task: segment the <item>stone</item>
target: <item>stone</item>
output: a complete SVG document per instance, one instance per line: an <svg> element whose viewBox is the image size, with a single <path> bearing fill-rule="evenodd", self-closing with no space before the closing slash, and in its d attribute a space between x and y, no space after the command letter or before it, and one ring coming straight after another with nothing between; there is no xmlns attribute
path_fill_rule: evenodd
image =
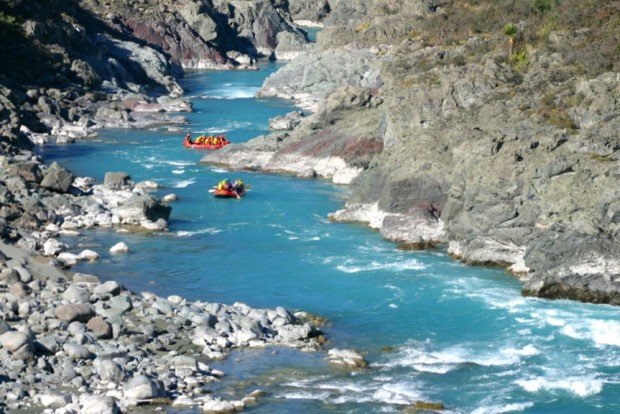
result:
<svg viewBox="0 0 620 414"><path fill-rule="evenodd" d="M112 309L119 315L131 310L133 307L132 302L130 297L126 295L120 295L112 298L108 303L111 309Z"/></svg>
<svg viewBox="0 0 620 414"><path fill-rule="evenodd" d="M30 287L21 282L15 282L10 286L9 291L10 294L17 297L23 297L28 296L31 292L31 291Z"/></svg>
<svg viewBox="0 0 620 414"><path fill-rule="evenodd" d="M209 400L204 403L203 408L203 412L215 414L217 413L221 414L228 413L232 413L236 412L235 406L230 402L226 401L214 400Z"/></svg>
<svg viewBox="0 0 620 414"><path fill-rule="evenodd" d="M110 295L114 296L119 294L121 291L121 286L115 281L108 281L96 286L93 290L93 294L99 296Z"/></svg>
<svg viewBox="0 0 620 414"><path fill-rule="evenodd" d="M124 379L126 374L124 368L114 361L110 359L106 359L96 358L93 363L93 367L103 382L108 382L121 383Z"/></svg>
<svg viewBox="0 0 620 414"><path fill-rule="evenodd" d="M107 322L100 316L97 316L90 319L86 325L87 329L91 331L95 334L97 338L104 339L108 339L112 337L112 329L111 325Z"/></svg>
<svg viewBox="0 0 620 414"><path fill-rule="evenodd" d="M91 305L81 304L71 304L69 305L61 305L57 307L55 313L57 318L64 322L69 323L75 321L77 321L86 323L92 317L96 315L94 309Z"/></svg>
<svg viewBox="0 0 620 414"><path fill-rule="evenodd" d="M177 195L173 194L168 194L162 197L162 202L166 203L170 203L178 200L178 199Z"/></svg>
<svg viewBox="0 0 620 414"><path fill-rule="evenodd" d="M43 246L43 254L46 256L55 256L60 253L66 250L66 246L57 240L53 238L47 239Z"/></svg>
<svg viewBox="0 0 620 414"><path fill-rule="evenodd" d="M62 298L70 302L83 304L89 302L90 295L89 291L85 288L77 285L71 285L62 293Z"/></svg>
<svg viewBox="0 0 620 414"><path fill-rule="evenodd" d="M163 396L163 388L161 383L145 375L135 375L124 387L124 394L125 398L131 398L137 400L151 399L161 397Z"/></svg>
<svg viewBox="0 0 620 414"><path fill-rule="evenodd" d="M70 266L76 265L80 258L76 255L72 253L68 252L62 252L57 256L58 260L62 261L65 265Z"/></svg>
<svg viewBox="0 0 620 414"><path fill-rule="evenodd" d="M8 331L0 335L0 345L12 353L27 345L32 345L32 337L22 332L16 331Z"/></svg>
<svg viewBox="0 0 620 414"><path fill-rule="evenodd" d="M69 395L52 392L46 392L40 395L40 402L43 407L50 408L60 408L71 402Z"/></svg>
<svg viewBox="0 0 620 414"><path fill-rule="evenodd" d="M171 211L171 207L162 203L153 196L146 194L141 195L135 195L123 202L117 207L115 211L122 223L131 224L139 224L143 221L147 220L155 223L158 219L168 220Z"/></svg>
<svg viewBox="0 0 620 414"><path fill-rule="evenodd" d="M9 324L5 321L1 319L0 320L0 335L1 335L10 330L10 328Z"/></svg>
<svg viewBox="0 0 620 414"><path fill-rule="evenodd" d="M131 183L131 177L127 174L123 172L107 172L104 177L104 185L108 188L112 190L119 190L128 187Z"/></svg>
<svg viewBox="0 0 620 414"><path fill-rule="evenodd" d="M24 283L28 283L32 281L33 280L33 276L31 272L27 269L24 267L20 266L16 266L14 269L16 270L19 276L20 281Z"/></svg>
<svg viewBox="0 0 620 414"><path fill-rule="evenodd" d="M364 368L367 364L363 357L358 353L352 350L336 349L330 349L328 352L327 358L329 362L334 364L339 365L355 368Z"/></svg>
<svg viewBox="0 0 620 414"><path fill-rule="evenodd" d="M80 261L81 260L88 261L93 261L99 259L99 254L92 250L83 250L78 256Z"/></svg>
<svg viewBox="0 0 620 414"><path fill-rule="evenodd" d="M74 175L70 172L59 165L59 164L55 162L50 165L45 173L40 185L45 188L62 193L66 193L69 189L73 181Z"/></svg>
<svg viewBox="0 0 620 414"><path fill-rule="evenodd" d="M110 253L115 254L120 254L129 253L130 251L129 247L124 243L123 242L119 242L110 248Z"/></svg>
<svg viewBox="0 0 620 414"><path fill-rule="evenodd" d="M120 414L121 412L114 399L110 397L91 394L83 394L79 396L80 414Z"/></svg>
<svg viewBox="0 0 620 414"><path fill-rule="evenodd" d="M94 283L98 284L100 283L100 279L96 276L87 274L79 273L75 273L72 280L75 283L96 284Z"/></svg>
<svg viewBox="0 0 620 414"><path fill-rule="evenodd" d="M170 363L176 370L196 372L198 370L198 366L197 361L193 358L188 356L182 355L178 355L173 357Z"/></svg>
<svg viewBox="0 0 620 414"><path fill-rule="evenodd" d="M75 360L88 359L92 358L93 354L84 346L76 343L64 343L63 348L64 352L71 358Z"/></svg>

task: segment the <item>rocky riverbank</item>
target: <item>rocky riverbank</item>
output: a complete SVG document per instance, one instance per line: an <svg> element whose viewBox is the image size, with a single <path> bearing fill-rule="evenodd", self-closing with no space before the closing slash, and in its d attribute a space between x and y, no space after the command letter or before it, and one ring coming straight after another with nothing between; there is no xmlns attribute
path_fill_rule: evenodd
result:
<svg viewBox="0 0 620 414"><path fill-rule="evenodd" d="M420 247L446 242L452 256L471 264L497 264L507 267L523 281L523 294L620 305L620 225L619 194L620 148L619 131L620 77L617 64L617 6L593 2L532 6L503 2L474 8L453 2L412 1L378 1L332 2L316 47L268 78L258 95L288 98L314 112L291 131L279 132L205 156L202 162L222 165L235 169L253 169L327 178L339 183L351 183L352 193L346 208L331 215L335 220L368 222L386 238Z"/></svg>
<svg viewBox="0 0 620 414"><path fill-rule="evenodd" d="M256 403L262 394L259 389L240 400L226 401L211 394L209 384L221 380L225 374L208 366L209 361L224 358L233 349L244 347L260 348L272 345L292 347L307 351L317 350L324 341L320 331L308 322L310 316L302 312L294 314L285 309L254 309L242 303L227 305L217 303L191 302L177 296L162 298L147 292L136 294L128 291L115 281L102 282L97 276L62 271L41 257L32 255L19 248L0 243L0 379L0 406L13 410L26 408L68 413L113 413L143 404L170 404L174 407L200 407L206 412L234 412Z"/></svg>

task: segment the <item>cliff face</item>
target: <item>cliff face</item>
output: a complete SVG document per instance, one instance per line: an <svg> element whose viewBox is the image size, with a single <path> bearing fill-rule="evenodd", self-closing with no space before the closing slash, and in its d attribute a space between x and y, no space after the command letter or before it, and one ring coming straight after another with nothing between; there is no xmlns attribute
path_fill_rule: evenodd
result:
<svg viewBox="0 0 620 414"><path fill-rule="evenodd" d="M36 2L13 0L0 3L0 29L3 35L0 41L0 51L6 58L0 64L0 82L8 88L5 98L17 112L5 137L23 133L36 143L42 143L54 137L66 141L91 135L99 128L107 126L124 127L180 122L182 118L167 116L161 112L190 111L190 104L178 98L183 92L173 77L187 68L233 69L251 67L256 58L296 53L304 48L307 41L304 33L292 23L286 5L275 1L223 1L195 0L165 1L47 0ZM5 104L4 111L13 111Z"/></svg>
<svg viewBox="0 0 620 414"><path fill-rule="evenodd" d="M306 36L292 23L285 3L258 0L211 1L107 0L43 0L39 1L11 0L0 3L0 124L0 238L21 239L24 247L34 250L41 248L42 241L62 223L67 228L117 225L121 223L140 226L148 230L164 228L170 209L148 195L144 187L126 188L123 194L110 193L106 187L93 187L57 165L47 166L30 151L33 144L42 144L52 139L67 142L93 135L102 127L141 127L183 122L183 117L169 114L191 110L191 104L181 97L183 92L175 78L185 68L207 68L228 69L248 67L256 57L272 55L282 39L288 49L305 46ZM124 199L124 212L88 197L93 191L100 200L109 196ZM129 214L133 211L165 212L164 217L159 214ZM21 230L36 232L35 240Z"/></svg>
<svg viewBox="0 0 620 414"><path fill-rule="evenodd" d="M447 241L450 253L466 262L505 265L520 276L526 294L620 304L620 160L620 83L617 29L620 7L617 2L477 2L476 6L453 1L376 1L330 2L331 11L316 48L267 80L261 94L294 98L309 108L320 109L293 131L277 138L284 145L275 149L269 160L278 160L292 151L287 142L305 142L297 147L308 148L324 134L373 137L382 143L366 153L370 161L357 165L344 155L343 146L333 147L328 155L300 149L308 170L331 178L338 174L321 174L321 161L336 156L349 167L356 167L348 208L333 214L334 219L364 221L380 229L385 238L421 246ZM365 93L373 97L373 104L326 113L327 101L355 102ZM281 162L277 169L303 174L297 162L287 168ZM227 163L227 155L223 153L204 160Z"/></svg>

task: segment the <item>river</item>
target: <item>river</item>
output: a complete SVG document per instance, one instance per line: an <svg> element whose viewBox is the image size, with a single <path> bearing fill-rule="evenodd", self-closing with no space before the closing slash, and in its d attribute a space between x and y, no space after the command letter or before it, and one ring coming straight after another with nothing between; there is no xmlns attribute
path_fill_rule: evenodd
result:
<svg viewBox="0 0 620 414"><path fill-rule="evenodd" d="M163 296L177 294L187 298L230 303L240 300L254 307L284 306L325 316L329 323L324 327L332 347L352 348L364 353L370 368L356 373L331 367L325 362L323 353L305 353L279 348L238 351L224 362L212 364L227 372L227 379L213 389L225 397L240 396L259 387L269 393L250 413L397 412L418 400L443 402L448 412L471 413L620 413L620 317L616 307L521 297L519 283L502 270L465 266L449 258L443 250L405 253L364 226L330 223L326 214L341 208L348 189L321 181L255 173L234 173L198 164L203 152L182 148L183 132L225 132L232 142L241 142L266 132L268 118L291 111L290 102L253 97L265 77L280 65L266 62L259 71L189 72L181 82L194 104L195 112L188 114L189 125L181 131L153 130L106 130L96 139L70 145L45 147L40 151L49 163L55 159L79 174L102 180L106 171L126 171L136 181L152 178L164 187L158 195L174 192L180 199L173 204L169 233L158 235L119 234L111 230L85 231L80 239L63 239L77 250L88 247L103 255L99 262L78 264L74 269L120 281L133 291L148 290ZM206 190L225 177L240 177L253 188L242 201L214 199ZM106 251L119 240L129 244L132 254L112 257Z"/></svg>

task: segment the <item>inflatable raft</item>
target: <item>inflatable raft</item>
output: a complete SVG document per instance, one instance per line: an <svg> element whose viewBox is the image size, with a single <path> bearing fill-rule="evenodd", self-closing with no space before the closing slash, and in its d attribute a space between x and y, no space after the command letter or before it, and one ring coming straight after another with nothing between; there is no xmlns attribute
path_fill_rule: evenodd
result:
<svg viewBox="0 0 620 414"><path fill-rule="evenodd" d="M242 197L246 194L245 190L238 191L240 192L230 191L225 189L221 190L215 189L213 192L214 196L220 198L233 198Z"/></svg>
<svg viewBox="0 0 620 414"><path fill-rule="evenodd" d="M217 144L202 143L196 142L191 142L189 139L185 138L183 144L185 148L199 149L216 150L221 148L229 144L230 142L224 138L222 142Z"/></svg>

